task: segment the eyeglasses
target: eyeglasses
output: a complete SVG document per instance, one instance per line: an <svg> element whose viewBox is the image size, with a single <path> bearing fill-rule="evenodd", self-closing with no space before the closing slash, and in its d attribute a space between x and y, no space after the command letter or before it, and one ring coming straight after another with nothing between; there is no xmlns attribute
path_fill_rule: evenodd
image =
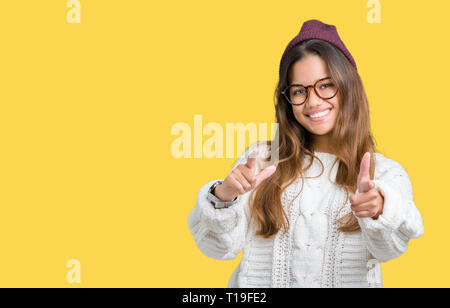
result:
<svg viewBox="0 0 450 308"><path fill-rule="evenodd" d="M331 99L337 94L338 90L336 83L332 79L331 77L326 77L316 81L314 85L305 86L298 84L292 84L288 86L281 92L289 103L296 106L301 105L307 100L309 93L309 87L313 88L316 95L323 99Z"/></svg>

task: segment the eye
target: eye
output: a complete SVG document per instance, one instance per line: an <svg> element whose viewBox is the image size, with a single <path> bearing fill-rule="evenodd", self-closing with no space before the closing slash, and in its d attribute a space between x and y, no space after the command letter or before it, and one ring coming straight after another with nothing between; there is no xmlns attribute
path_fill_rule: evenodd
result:
<svg viewBox="0 0 450 308"><path fill-rule="evenodd" d="M334 86L332 83L329 83L322 85L321 88L326 88Z"/></svg>
<svg viewBox="0 0 450 308"><path fill-rule="evenodd" d="M293 88L291 93L293 94L291 95L305 95L306 91L306 89L302 87L295 87L297 88Z"/></svg>

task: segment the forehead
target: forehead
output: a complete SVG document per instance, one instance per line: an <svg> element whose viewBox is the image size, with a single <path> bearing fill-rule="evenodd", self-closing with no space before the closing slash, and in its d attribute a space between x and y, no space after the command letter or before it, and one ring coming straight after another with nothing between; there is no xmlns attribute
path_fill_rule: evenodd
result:
<svg viewBox="0 0 450 308"><path fill-rule="evenodd" d="M291 84L295 83L296 84L310 85L320 79L330 76L327 66L324 60L317 55L309 54L300 60L295 63L292 67L289 78Z"/></svg>

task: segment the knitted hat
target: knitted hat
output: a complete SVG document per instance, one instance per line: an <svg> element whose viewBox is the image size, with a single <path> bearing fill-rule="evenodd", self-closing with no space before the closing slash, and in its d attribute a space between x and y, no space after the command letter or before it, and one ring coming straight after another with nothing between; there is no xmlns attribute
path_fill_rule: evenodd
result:
<svg viewBox="0 0 450 308"><path fill-rule="evenodd" d="M305 40L312 39L320 39L326 41L330 43L339 49L347 58L356 70L357 70L356 64L352 56L340 38L334 25L329 25L315 19L313 19L305 22L297 36L292 39L287 46L282 56L280 63L280 76L281 74L281 63L284 57L290 49L291 49L296 45Z"/></svg>

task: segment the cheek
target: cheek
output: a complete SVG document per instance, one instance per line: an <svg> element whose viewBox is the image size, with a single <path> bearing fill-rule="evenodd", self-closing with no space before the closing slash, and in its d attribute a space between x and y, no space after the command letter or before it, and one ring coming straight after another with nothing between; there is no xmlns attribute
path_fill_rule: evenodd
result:
<svg viewBox="0 0 450 308"><path fill-rule="evenodd" d="M334 124L337 120L337 119L339 112L339 106L335 107L334 106L333 118L333 122Z"/></svg>
<svg viewBox="0 0 450 308"><path fill-rule="evenodd" d="M337 121L338 116L340 112L340 107L341 106L337 105L335 107L333 118L334 116L334 123L338 122Z"/></svg>
<svg viewBox="0 0 450 308"><path fill-rule="evenodd" d="M333 106L332 125L334 126L336 124L337 120L340 110L340 98L338 97L336 97L331 100L330 101L330 102Z"/></svg>
<svg viewBox="0 0 450 308"><path fill-rule="evenodd" d="M304 126L307 122L306 116L303 113L303 108L300 108L294 107L293 110L294 115L297 121Z"/></svg>

